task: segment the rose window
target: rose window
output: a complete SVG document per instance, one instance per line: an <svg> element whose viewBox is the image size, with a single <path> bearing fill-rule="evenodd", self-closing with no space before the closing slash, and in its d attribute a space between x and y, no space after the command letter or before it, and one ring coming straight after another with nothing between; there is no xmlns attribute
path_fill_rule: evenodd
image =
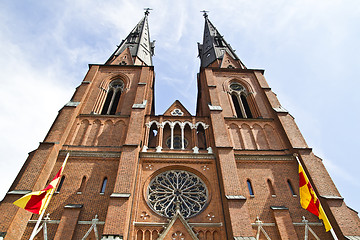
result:
<svg viewBox="0 0 360 240"><path fill-rule="evenodd" d="M208 191L205 184L199 177L192 173L181 170L170 170L162 173L156 176L150 183L147 190L147 203L157 213L165 217L171 218L175 214L177 202L179 204L181 213L184 218L190 218L200 213L205 207L208 201Z"/></svg>

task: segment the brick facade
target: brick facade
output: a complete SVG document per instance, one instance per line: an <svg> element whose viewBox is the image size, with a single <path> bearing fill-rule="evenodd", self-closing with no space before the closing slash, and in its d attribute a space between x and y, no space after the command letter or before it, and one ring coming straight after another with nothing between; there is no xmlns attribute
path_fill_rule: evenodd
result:
<svg viewBox="0 0 360 240"><path fill-rule="evenodd" d="M196 215L183 222L177 219L163 239L173 239L181 233L189 238L194 231L198 239L231 239L245 237L255 237L258 231L257 221L261 221L263 228L271 239L303 239L305 228L302 216L307 219L312 230L322 239L331 239L331 234L327 233L318 218L300 207L298 191L298 163L292 154L297 153L321 201L339 239L343 239L347 236L360 236L360 222L356 212L346 206L320 159L314 155L307 145L291 115L283 109L264 78L262 70L245 69L239 60L226 53L222 60L217 60L207 67L201 67L198 77L198 99L196 116L192 116L180 102L174 102L163 115L154 115L154 67L139 63L139 58L131 59L131 53L128 48L118 55L114 55L105 65L90 65L88 72L69 103L62 108L44 140L35 151L31 153L0 206L0 232L5 234L5 239L28 239L38 216L29 213L11 204L26 191L34 191L44 188L61 166L65 156L69 151L70 157L63 173L65 179L62 188L54 196L46 212L51 214L48 225L48 239L81 239L89 229L94 218L98 217L97 230L101 239L158 239L170 220L156 212L147 203L147 193L150 182L160 173L171 170L187 171L202 179L208 190L206 206ZM230 86L236 83L244 87L246 94L245 98L252 117L238 118ZM100 114L106 103L110 84L115 80L123 83L115 115ZM87 239L96 239L93 231ZM260 232L260 239L266 239L264 233ZM104 179L108 179L102 194ZM250 182L253 194L248 191Z"/></svg>

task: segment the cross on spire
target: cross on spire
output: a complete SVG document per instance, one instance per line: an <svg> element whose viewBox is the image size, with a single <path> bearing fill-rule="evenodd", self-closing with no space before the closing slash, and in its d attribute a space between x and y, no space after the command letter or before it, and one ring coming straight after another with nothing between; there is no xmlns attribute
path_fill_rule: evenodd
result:
<svg viewBox="0 0 360 240"><path fill-rule="evenodd" d="M145 12L145 15L148 16L150 12L148 12L154 9L148 8L144 8Z"/></svg>
<svg viewBox="0 0 360 240"><path fill-rule="evenodd" d="M199 12L203 12L203 15L205 19L209 16L208 15L207 13L210 11L203 10Z"/></svg>

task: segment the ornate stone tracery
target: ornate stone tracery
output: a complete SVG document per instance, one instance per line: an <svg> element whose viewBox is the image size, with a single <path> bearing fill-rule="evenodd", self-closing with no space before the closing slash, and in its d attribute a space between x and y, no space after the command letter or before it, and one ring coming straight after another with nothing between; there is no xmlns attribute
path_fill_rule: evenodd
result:
<svg viewBox="0 0 360 240"><path fill-rule="evenodd" d="M192 173L181 170L171 170L158 174L149 184L146 195L148 204L154 211L163 216L169 218L173 217L176 212L176 202L179 202L181 215L185 218L190 218L200 213L205 207L208 201L208 190L204 182L199 177Z"/></svg>
<svg viewBox="0 0 360 240"><path fill-rule="evenodd" d="M145 135L144 144L142 151L145 152L151 147L152 148L156 148L156 152L161 152L163 147L162 142L165 141L165 145L169 147L169 149L174 150L174 149L181 150L186 150L188 141L185 137L185 133L186 129L191 130L191 135L189 132L189 141L193 143L190 149L193 149L194 153L198 153L198 149L207 149L208 153L212 153L211 149L207 145L208 139L207 133L209 125L201 121L194 122L186 121L182 122L177 120L173 121L166 120L166 121L159 122L155 120L152 120L146 123L146 131ZM175 127L180 126L180 133L179 135L181 139L181 148L174 148L174 138L178 136L175 135ZM169 144L167 144L167 139L163 139L163 134L164 130L167 124L170 129L171 134ZM201 146L195 146L199 144ZM154 144L158 146L155 147Z"/></svg>

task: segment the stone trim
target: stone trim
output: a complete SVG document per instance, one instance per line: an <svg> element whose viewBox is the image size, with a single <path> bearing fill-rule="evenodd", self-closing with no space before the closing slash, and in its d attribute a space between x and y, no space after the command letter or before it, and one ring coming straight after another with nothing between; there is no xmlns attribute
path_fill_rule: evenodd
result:
<svg viewBox="0 0 360 240"><path fill-rule="evenodd" d="M319 222L316 222L312 223L308 222L307 225L316 226L323 226L323 224ZM307 224L303 222L302 222L300 223L293 223L294 226L303 226Z"/></svg>
<svg viewBox="0 0 360 240"><path fill-rule="evenodd" d="M64 208L73 209L82 208L83 206L83 204L66 204L68 205L64 206Z"/></svg>
<svg viewBox="0 0 360 240"><path fill-rule="evenodd" d="M159 227L164 227L169 223L164 223L148 222L135 222L134 220L133 225L136 226L144 226Z"/></svg>
<svg viewBox="0 0 360 240"><path fill-rule="evenodd" d="M197 153L196 154L192 153L175 153L157 152L141 152L140 155L141 158L154 158L167 159L171 158L176 159L215 159L215 157L213 154L209 154Z"/></svg>
<svg viewBox="0 0 360 240"><path fill-rule="evenodd" d="M224 119L230 122L230 121L239 122L244 122L242 121L246 122L250 121L257 122L274 122L274 119L272 118L245 118L229 117L224 117Z"/></svg>
<svg viewBox="0 0 360 240"><path fill-rule="evenodd" d="M92 113L88 114L80 114L76 117L78 118L82 118L86 117L99 119L101 117L108 119L109 118L124 118L126 119L130 118L130 115L104 115L96 113Z"/></svg>
<svg viewBox="0 0 360 240"><path fill-rule="evenodd" d="M200 160L194 161L193 159L183 160L163 160L154 159L150 160L145 160L142 162L147 163L154 163L152 164L161 163L178 164L207 164L209 165L213 163L213 162L205 160Z"/></svg>
<svg viewBox="0 0 360 240"><path fill-rule="evenodd" d="M212 111L221 111L224 110L220 107L222 106L217 106L213 105L215 106L208 104L208 106L211 112Z"/></svg>
<svg viewBox="0 0 360 240"><path fill-rule="evenodd" d="M283 206L271 206L270 208L273 210L289 210L287 207Z"/></svg>
<svg viewBox="0 0 360 240"><path fill-rule="evenodd" d="M116 198L128 198L132 195L129 193L113 193L109 196L111 197Z"/></svg>
<svg viewBox="0 0 360 240"><path fill-rule="evenodd" d="M139 226L156 227L164 227L169 223L165 223L147 222L135 222L134 220L133 225L135 226ZM217 223L187 223L192 227L222 227L223 225L223 223L221 222Z"/></svg>
<svg viewBox="0 0 360 240"><path fill-rule="evenodd" d="M320 195L320 197L330 200L344 200L344 198L339 196L327 195Z"/></svg>
<svg viewBox="0 0 360 240"><path fill-rule="evenodd" d="M147 101L148 100L144 100L143 103L139 104L133 104L132 108L135 109L145 109Z"/></svg>
<svg viewBox="0 0 360 240"><path fill-rule="evenodd" d="M241 155L235 154L235 160L240 161L293 161L296 159L291 155Z"/></svg>
<svg viewBox="0 0 360 240"><path fill-rule="evenodd" d="M30 190L15 190L7 192L7 194L11 194L18 195L16 194L20 195L24 195L27 194L31 192Z"/></svg>
<svg viewBox="0 0 360 240"><path fill-rule="evenodd" d="M120 158L121 154L121 152L105 152L107 151L102 152L96 151L97 152L91 151L70 151L70 155L72 157L90 157L109 158ZM65 150L60 150L59 156L65 156L69 151Z"/></svg>
<svg viewBox="0 0 360 240"><path fill-rule="evenodd" d="M78 221L78 223L76 224L83 225L89 225L93 224L93 221ZM103 221L97 221L96 224L99 225L103 225L106 223Z"/></svg>
<svg viewBox="0 0 360 240"><path fill-rule="evenodd" d="M323 226L323 224L319 222L314 222L312 223L308 222L307 224L311 226ZM298 222L293 222L293 225L296 226L303 226L306 224L301 222L296 223ZM276 226L276 223L262 223L263 226ZM257 226L257 223L251 223L252 226Z"/></svg>
<svg viewBox="0 0 360 240"><path fill-rule="evenodd" d="M221 222L217 223L190 223L188 224L192 227L222 227L223 225L223 223Z"/></svg>
<svg viewBox="0 0 360 240"><path fill-rule="evenodd" d="M74 102L70 101L63 106L65 107L76 107L81 103L79 102Z"/></svg>
<svg viewBox="0 0 360 240"><path fill-rule="evenodd" d="M60 222L60 220L47 220L47 223L50 224L59 224ZM32 224L36 224L37 222L37 220L29 220L28 223Z"/></svg>
<svg viewBox="0 0 360 240"><path fill-rule="evenodd" d="M246 197L241 195L226 195L226 198L229 200L246 200Z"/></svg>
<svg viewBox="0 0 360 240"><path fill-rule="evenodd" d="M80 225L91 225L92 223L92 221L78 221L77 224ZM47 223L52 224L59 224L60 222L60 220L48 220ZM37 220L29 220L28 223L32 224L36 224ZM106 224L105 223L104 221L98 221L97 224L102 225Z"/></svg>
<svg viewBox="0 0 360 240"><path fill-rule="evenodd" d="M349 240L360 240L360 236L344 236Z"/></svg>
<svg viewBox="0 0 360 240"><path fill-rule="evenodd" d="M102 240L123 240L123 236L119 235L103 235L101 239ZM123 66L125 65L120 65Z"/></svg>
<svg viewBox="0 0 360 240"><path fill-rule="evenodd" d="M234 235L234 240L256 240L256 238L254 237L244 237L240 236L236 237Z"/></svg>
<svg viewBox="0 0 360 240"><path fill-rule="evenodd" d="M288 110L287 111L284 107L280 106L276 108L273 108L274 111L278 113L289 113Z"/></svg>

